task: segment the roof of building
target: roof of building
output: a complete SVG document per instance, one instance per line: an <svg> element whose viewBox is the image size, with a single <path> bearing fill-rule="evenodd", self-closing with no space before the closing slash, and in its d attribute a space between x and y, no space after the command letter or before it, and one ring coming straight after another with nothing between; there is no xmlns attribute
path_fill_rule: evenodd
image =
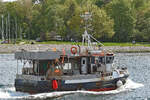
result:
<svg viewBox="0 0 150 100"><path fill-rule="evenodd" d="M36 52L30 51L25 52L27 51L23 51L19 52L16 52L15 55L15 59L20 59L35 60L51 60L55 59L60 58L61 54L62 55L64 54L60 51L40 51ZM70 53L67 52L66 54L70 56Z"/></svg>

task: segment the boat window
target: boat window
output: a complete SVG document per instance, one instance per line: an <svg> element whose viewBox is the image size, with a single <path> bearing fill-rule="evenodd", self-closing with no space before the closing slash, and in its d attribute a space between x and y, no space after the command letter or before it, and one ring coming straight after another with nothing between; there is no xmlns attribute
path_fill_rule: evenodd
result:
<svg viewBox="0 0 150 100"><path fill-rule="evenodd" d="M74 64L74 69L77 70L79 69L78 64Z"/></svg>
<svg viewBox="0 0 150 100"><path fill-rule="evenodd" d="M85 60L83 60L82 64L85 64Z"/></svg>
<svg viewBox="0 0 150 100"><path fill-rule="evenodd" d="M114 57L113 56L110 56L106 57L106 63L113 63Z"/></svg>
<svg viewBox="0 0 150 100"><path fill-rule="evenodd" d="M94 64L95 62L95 57L91 57L91 63Z"/></svg>
<svg viewBox="0 0 150 100"><path fill-rule="evenodd" d="M99 63L104 63L105 61L104 57L99 57Z"/></svg>
<svg viewBox="0 0 150 100"><path fill-rule="evenodd" d="M95 63L98 64L99 62L99 61L98 57L95 57Z"/></svg>
<svg viewBox="0 0 150 100"><path fill-rule="evenodd" d="M63 67L64 70L70 70L71 68L71 63L65 63Z"/></svg>

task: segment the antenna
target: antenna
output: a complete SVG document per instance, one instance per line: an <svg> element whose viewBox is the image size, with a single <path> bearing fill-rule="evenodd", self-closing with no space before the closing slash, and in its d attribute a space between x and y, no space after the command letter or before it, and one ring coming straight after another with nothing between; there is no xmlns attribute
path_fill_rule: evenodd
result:
<svg viewBox="0 0 150 100"><path fill-rule="evenodd" d="M87 44L88 45L88 49L93 49L92 42L91 43L91 38L101 45L104 46L102 43L95 39L92 35L88 34L88 30L89 26L92 26L88 24L88 21L93 19L91 18L92 16L92 14L88 12L84 12L86 13L81 15L81 16L84 20L85 24L85 30L83 35L82 36L82 45Z"/></svg>
<svg viewBox="0 0 150 100"><path fill-rule="evenodd" d="M91 40L87 30L88 28L88 20L91 19L92 14L88 13L90 12L86 12L82 15L80 16L84 19L85 25L85 30L83 35L82 36L82 45L86 44L87 42L88 46L89 50L91 47Z"/></svg>

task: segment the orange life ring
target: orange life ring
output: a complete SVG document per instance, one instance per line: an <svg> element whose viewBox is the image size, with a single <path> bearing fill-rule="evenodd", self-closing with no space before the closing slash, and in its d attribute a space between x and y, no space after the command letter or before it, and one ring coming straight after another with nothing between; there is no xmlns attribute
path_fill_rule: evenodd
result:
<svg viewBox="0 0 150 100"><path fill-rule="evenodd" d="M75 46L71 47L71 52L72 54L76 54L77 52L77 47L73 47Z"/></svg>

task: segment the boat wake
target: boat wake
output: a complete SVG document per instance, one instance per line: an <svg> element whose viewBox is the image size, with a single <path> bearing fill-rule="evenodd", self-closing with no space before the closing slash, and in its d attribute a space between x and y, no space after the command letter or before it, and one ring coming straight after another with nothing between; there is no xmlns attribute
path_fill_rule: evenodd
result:
<svg viewBox="0 0 150 100"><path fill-rule="evenodd" d="M132 80L128 79L126 83L126 84L119 88L115 90L109 91L98 92L86 91L69 91L59 92L43 93L32 95L26 93L16 92L14 87L5 87L5 86L0 88L0 99L20 99L18 100L23 99L36 99L41 98L39 99L52 98L59 97L65 95L77 93L88 94L98 95L103 94L115 94L126 91L131 91L131 90L139 88L145 86L142 84L133 82Z"/></svg>

